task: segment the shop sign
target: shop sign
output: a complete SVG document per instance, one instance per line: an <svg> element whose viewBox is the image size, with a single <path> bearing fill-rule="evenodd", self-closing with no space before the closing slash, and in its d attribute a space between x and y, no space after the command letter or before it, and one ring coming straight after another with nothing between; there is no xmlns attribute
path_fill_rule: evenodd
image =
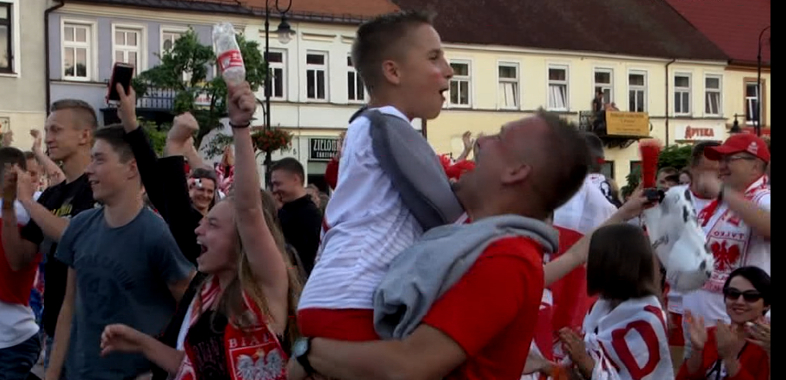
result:
<svg viewBox="0 0 786 380"><path fill-rule="evenodd" d="M688 125L678 125L676 129L676 140L687 141L720 141L725 139L725 132L723 126L707 126L699 127Z"/></svg>
<svg viewBox="0 0 786 380"><path fill-rule="evenodd" d="M338 144L339 140L336 138L309 138L309 161L328 161L338 153Z"/></svg>
<svg viewBox="0 0 786 380"><path fill-rule="evenodd" d="M611 136L630 137L649 137L650 126L648 114L641 112L606 111L606 121L607 135Z"/></svg>

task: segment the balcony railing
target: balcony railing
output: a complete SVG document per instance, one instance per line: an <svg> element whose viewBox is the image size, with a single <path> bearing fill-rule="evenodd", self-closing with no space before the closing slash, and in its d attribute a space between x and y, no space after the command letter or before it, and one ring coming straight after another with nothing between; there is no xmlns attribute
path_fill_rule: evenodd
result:
<svg viewBox="0 0 786 380"><path fill-rule="evenodd" d="M137 99L137 116L144 119L151 121L157 124L168 123L172 121L174 117L174 111L176 91L171 89L166 89L148 88L144 96ZM120 122L117 112L117 106L109 103L106 107L101 109L103 116L104 125L114 124Z"/></svg>
<svg viewBox="0 0 786 380"><path fill-rule="evenodd" d="M152 110L170 111L174 109L176 93L176 91L171 89L166 89L148 88L145 95L137 100L137 108Z"/></svg>
<svg viewBox="0 0 786 380"><path fill-rule="evenodd" d="M649 133L652 129L652 124L647 121L649 128L649 132L633 135L627 133L609 134L605 119L597 120L598 113L591 111L579 111L579 130L586 132L591 132L597 134L608 148L614 148L616 147L624 149L640 139L648 137ZM631 116L637 114L632 112Z"/></svg>

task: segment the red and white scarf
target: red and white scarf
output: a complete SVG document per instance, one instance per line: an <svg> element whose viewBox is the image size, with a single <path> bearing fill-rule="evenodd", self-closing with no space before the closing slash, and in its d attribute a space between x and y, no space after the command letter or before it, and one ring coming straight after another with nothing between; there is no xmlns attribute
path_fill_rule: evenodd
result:
<svg viewBox="0 0 786 380"><path fill-rule="evenodd" d="M715 259L714 270L709 280L702 289L716 293L721 293L723 285L731 272L745 264L750 252L752 233L751 228L724 203L719 202L716 198L698 214L698 220L707 233L707 243ZM755 202L764 196L770 194L770 190L767 184L766 177L763 176L750 185L743 196L750 201ZM709 230L705 229L709 225Z"/></svg>
<svg viewBox="0 0 786 380"><path fill-rule="evenodd" d="M286 380L286 367L288 358L280 342L276 336L269 328L266 322L266 318L259 308L244 292L243 297L247 310L252 313L257 322L253 328L242 331L229 321L224 332L224 344L229 377L234 380ZM195 324L201 315L201 311L210 309L218 300L221 290L217 277L213 276L206 281L198 297L194 298L189 308L189 312L186 316L189 328ZM184 344L186 354L177 373L172 379L176 380L192 380L197 378L187 340Z"/></svg>
<svg viewBox="0 0 786 380"><path fill-rule="evenodd" d="M675 379L668 343L666 316L657 297L649 296L643 298L627 300L612 309L609 301L600 298L585 319L583 327L585 344L588 352L595 362L592 380L666 380Z"/></svg>

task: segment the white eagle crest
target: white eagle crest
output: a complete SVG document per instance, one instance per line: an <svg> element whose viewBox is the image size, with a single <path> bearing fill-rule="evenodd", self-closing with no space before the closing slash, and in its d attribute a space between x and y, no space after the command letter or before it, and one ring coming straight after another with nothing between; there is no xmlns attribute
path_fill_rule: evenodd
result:
<svg viewBox="0 0 786 380"><path fill-rule="evenodd" d="M705 234L699 225L696 213L692 205L690 190L682 187L675 187L666 192L662 201L655 207L643 211L643 217L653 248L666 269L667 273L667 280L673 289L682 292L695 290L701 287L710 278L714 265L714 259L707 245Z"/></svg>
<svg viewBox="0 0 786 380"><path fill-rule="evenodd" d="M236 365L238 377L243 380L275 380L281 377L285 364L283 358L278 350L274 350L260 357L255 361L250 355L240 355L237 359Z"/></svg>

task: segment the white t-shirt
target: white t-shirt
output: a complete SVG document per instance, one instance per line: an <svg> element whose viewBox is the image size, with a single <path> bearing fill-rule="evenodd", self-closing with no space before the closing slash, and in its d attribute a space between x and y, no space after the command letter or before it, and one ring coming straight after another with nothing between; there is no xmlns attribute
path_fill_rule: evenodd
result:
<svg viewBox="0 0 786 380"><path fill-rule="evenodd" d="M32 337L39 331L39 327L36 322L34 313L31 307L18 304L12 304L0 301L0 349L12 347L22 343ZM18 225L26 225L31 220L29 215L20 202L16 201L14 205ZM0 199L0 207L2 207L2 199ZM34 196L35 200L40 193Z"/></svg>
<svg viewBox="0 0 786 380"><path fill-rule="evenodd" d="M721 294L703 289L700 289L683 295L683 307L696 315L703 316L708 327L715 325L717 320L730 321L726 311L724 298ZM758 267L770 274L771 253L770 240L750 231L750 242L744 256L746 261L741 265ZM770 211L771 202L770 191L759 191L752 201L761 209ZM704 233L709 234L713 226L728 209L724 202L717 209L704 228ZM742 227L751 228L746 226Z"/></svg>
<svg viewBox="0 0 786 380"><path fill-rule="evenodd" d="M585 179L582 186L571 199L559 208L555 210L553 224L556 226L574 231L584 235L591 232L611 217L618 210L615 206L609 202L598 185L597 180L597 175L588 175Z"/></svg>
<svg viewBox="0 0 786 380"><path fill-rule="evenodd" d="M369 129L371 125L367 117L358 117L349 125L340 159L337 186L325 211L326 232L323 227L321 244L314 267L300 297L299 309L315 308L330 309L373 309L373 294L385 275L390 264L402 250L410 246L423 234L422 228L403 202L400 195L374 155ZM407 120L406 116L392 106L378 108L380 112Z"/></svg>

